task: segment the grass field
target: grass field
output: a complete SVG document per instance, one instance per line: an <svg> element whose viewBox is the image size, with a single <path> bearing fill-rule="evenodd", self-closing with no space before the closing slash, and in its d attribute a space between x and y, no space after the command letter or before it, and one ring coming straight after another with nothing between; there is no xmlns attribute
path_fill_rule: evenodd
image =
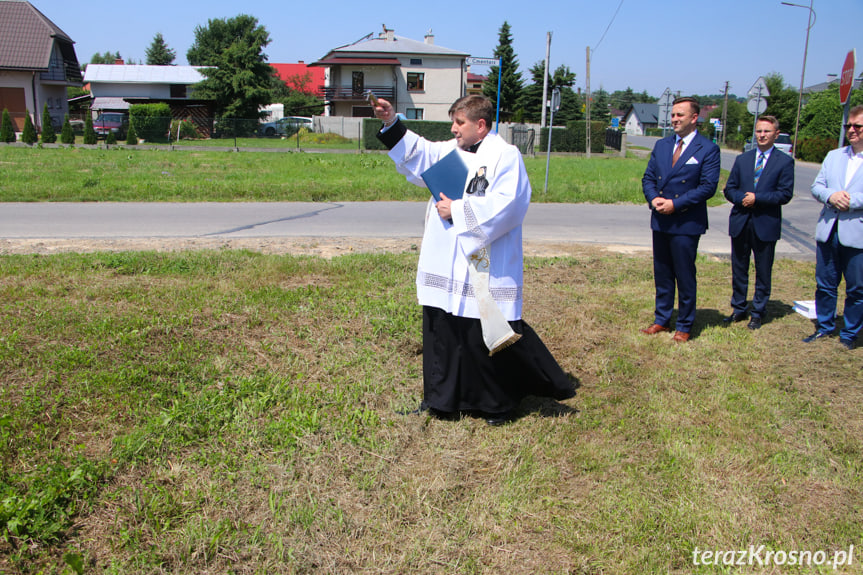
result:
<svg viewBox="0 0 863 575"><path fill-rule="evenodd" d="M735 551L763 545L767 550L834 553L859 546L863 532L860 351L847 352L834 340L808 346L799 340L813 330L810 322L789 310L792 300L812 298L812 263L777 261L769 320L759 332L718 326L729 305L730 271L726 261L699 260L699 309L693 340L685 346L637 333L653 319L652 260L578 248L565 258L527 260L524 315L580 386L578 396L563 403L526 399L517 422L495 429L472 417L449 423L395 412L415 406L421 394L420 313L414 298L415 253L341 256L332 260L231 251L0 256L0 458L0 573L179 573L765 573L860 572L859 553L851 567L710 567L692 564L695 549Z"/></svg>
<svg viewBox="0 0 863 575"><path fill-rule="evenodd" d="M426 201L427 191L407 183L394 169L388 157L379 153L350 154L340 153L287 153L102 149L46 149L0 146L0 202L21 201L290 201ZM533 202L643 203L641 180L647 161L634 158L555 156L550 160L548 192L544 193L546 161L542 156L524 159L534 189ZM725 201L718 192L709 205L718 205ZM724 185L725 173L719 187Z"/></svg>

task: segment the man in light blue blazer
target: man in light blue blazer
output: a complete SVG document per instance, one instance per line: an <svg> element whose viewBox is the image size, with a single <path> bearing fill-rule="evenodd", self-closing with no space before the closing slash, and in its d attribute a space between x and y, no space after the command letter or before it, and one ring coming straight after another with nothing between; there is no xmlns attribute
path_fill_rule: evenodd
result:
<svg viewBox="0 0 863 575"><path fill-rule="evenodd" d="M700 107L695 98L677 98L673 103L671 121L675 134L658 141L655 145L642 181L643 192L651 210L655 291L655 314L654 323L640 332L651 335L671 330L670 323L675 301L675 287L679 293L679 308L673 341L682 343L689 340L695 318L697 285L695 260L700 237L708 228L707 200L716 193L720 172L720 154L718 146L696 131Z"/></svg>
<svg viewBox="0 0 863 575"><path fill-rule="evenodd" d="M844 326L840 332L840 343L848 349L854 349L863 323L863 106L856 106L850 110L848 123L845 127L849 146L829 152L811 189L812 195L824 204L817 223L815 237L817 242L816 263L816 332L802 340L808 343L832 336L835 328L835 315L838 287L843 275L846 283L846 297L844 309Z"/></svg>

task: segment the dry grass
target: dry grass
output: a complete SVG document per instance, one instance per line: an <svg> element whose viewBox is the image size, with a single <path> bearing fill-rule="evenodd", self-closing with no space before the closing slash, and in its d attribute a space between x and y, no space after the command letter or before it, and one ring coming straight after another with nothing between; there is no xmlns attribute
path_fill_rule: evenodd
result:
<svg viewBox="0 0 863 575"><path fill-rule="evenodd" d="M813 264L781 260L776 264L771 318L759 332L719 325L731 293L728 262L705 260L699 263L699 308L694 340L684 346L637 332L652 320L653 292L650 259L576 247L568 257L528 260L525 317L580 385L578 396L563 403L529 398L519 421L496 429L470 417L453 423L395 413L418 402L421 385L419 311L413 302L413 254L343 256L328 260L227 251L171 254L8 256L0 260L2 412L13 418L3 437L3 484L20 492L57 457L71 466L74 454L104 463L96 491L82 494L71 523L56 540L42 541L37 534L0 543L0 571L60 573L63 553L79 553L92 573L667 573L714 572L691 564L693 548L735 550L763 544L775 550L840 550L859 543L862 531L860 350L848 353L834 340L811 347L799 341L813 330L810 322L790 311L792 300L812 298ZM770 566L745 572L778 572Z"/></svg>

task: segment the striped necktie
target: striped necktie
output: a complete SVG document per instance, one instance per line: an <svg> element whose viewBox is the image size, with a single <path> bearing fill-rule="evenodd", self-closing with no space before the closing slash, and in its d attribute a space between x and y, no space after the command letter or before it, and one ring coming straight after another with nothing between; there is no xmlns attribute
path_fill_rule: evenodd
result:
<svg viewBox="0 0 863 575"><path fill-rule="evenodd" d="M684 141L681 137L678 142L678 144L673 154L672 163L672 167L674 167L678 160L681 154Z"/></svg>
<svg viewBox="0 0 863 575"><path fill-rule="evenodd" d="M760 177L763 170L765 158L764 152L760 152L755 168L754 177L754 187L757 187L758 182Z"/></svg>

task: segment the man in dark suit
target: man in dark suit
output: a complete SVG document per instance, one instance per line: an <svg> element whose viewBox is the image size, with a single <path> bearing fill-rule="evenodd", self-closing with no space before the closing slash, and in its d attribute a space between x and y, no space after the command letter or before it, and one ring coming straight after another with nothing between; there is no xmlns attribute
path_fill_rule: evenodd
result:
<svg viewBox="0 0 863 575"><path fill-rule="evenodd" d="M700 236L708 229L707 200L715 194L720 174L720 152L716 145L697 132L697 121L701 107L693 97L677 98L673 103L671 119L674 135L658 141L654 147L642 181L644 195L651 209L651 228L653 232L653 251L655 290L655 322L640 332L650 335L670 331L670 322L674 306L675 288L679 291L679 310L673 340L681 343L689 340L695 317L697 284L695 263Z"/></svg>
<svg viewBox="0 0 863 575"><path fill-rule="evenodd" d="M782 213L781 206L788 203L793 196L794 176L794 159L773 146L779 133L779 122L774 116L761 116L756 123L755 136L757 147L738 156L733 166L723 194L733 205L729 218L729 233L731 239L732 289L731 305L733 312L723 320L725 325L744 320L747 316L747 294L749 274L750 254L754 254L755 268L755 284L748 328L754 330L761 328L771 290L771 279L776 243L780 238Z"/></svg>

